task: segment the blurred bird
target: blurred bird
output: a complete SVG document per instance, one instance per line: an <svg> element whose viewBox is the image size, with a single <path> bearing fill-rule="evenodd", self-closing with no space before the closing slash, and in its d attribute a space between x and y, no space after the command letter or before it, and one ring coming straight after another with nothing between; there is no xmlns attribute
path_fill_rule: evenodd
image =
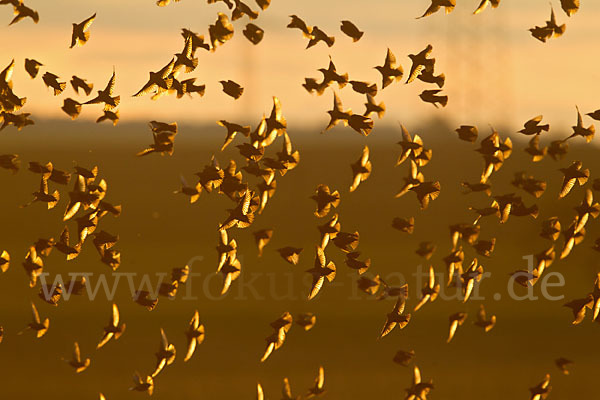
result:
<svg viewBox="0 0 600 400"><path fill-rule="evenodd" d="M174 69L177 58L173 58L169 63L159 70L155 72L151 71L149 73L149 78L147 83L145 83L141 89L132 96L137 97L147 94L156 93L163 93L169 90L172 86L173 80L170 76ZM110 90L110 95L112 95L112 90ZM114 82L112 84L114 87Z"/></svg>
<svg viewBox="0 0 600 400"><path fill-rule="evenodd" d="M543 381L534 387L529 389L531 393L531 400L542 400L546 399L551 390L550 381L550 374L546 374Z"/></svg>
<svg viewBox="0 0 600 400"><path fill-rule="evenodd" d="M264 247L268 244L271 239L273 234L273 230L271 229L263 229L253 232L253 235L255 239L256 244L258 248L258 257L262 257Z"/></svg>
<svg viewBox="0 0 600 400"><path fill-rule="evenodd" d="M160 331L161 335L161 339L159 345L159 349L157 353L155 353L157 359L157 363L154 371L151 375L152 378L155 378L162 370L166 366L170 365L174 362L176 355L176 350L173 344L170 344L163 329L161 327Z"/></svg>
<svg viewBox="0 0 600 400"><path fill-rule="evenodd" d="M50 321L47 317L42 323L38 311L33 302L31 302L32 316L33 319L24 330L18 333L18 335L23 334L26 330L30 329L34 331L38 339L45 335L45 334L49 328Z"/></svg>
<svg viewBox="0 0 600 400"><path fill-rule="evenodd" d="M72 359L70 360L62 359L65 361L72 367L74 368L76 373L80 373L87 369L91 362L90 358L86 358L82 360L79 346L77 342L75 342L73 352Z"/></svg>
<svg viewBox="0 0 600 400"><path fill-rule="evenodd" d="M234 34L234 28L226 15L222 13L218 13L216 22L212 25L209 26L209 33L210 41L212 46L211 51L215 51L218 45L221 45L232 38Z"/></svg>
<svg viewBox="0 0 600 400"><path fill-rule="evenodd" d="M351 21L345 20L341 21L341 25L340 27L341 31L354 40L352 42L356 42L361 39L364 34L364 32L359 30Z"/></svg>
<svg viewBox="0 0 600 400"><path fill-rule="evenodd" d="M427 382L423 382L421 378L421 374L419 369L415 364L413 371L413 378L411 387L404 390L408 393L405 400L426 400L428 393L434 388L433 383L431 379Z"/></svg>
<svg viewBox="0 0 600 400"><path fill-rule="evenodd" d="M441 7L445 7L445 13L448 14L455 8L456 2L455 0L431 0L431 4L422 16L417 17L417 19L426 17L431 15L439 11Z"/></svg>
<svg viewBox="0 0 600 400"><path fill-rule="evenodd" d="M360 252L354 251L346 254L346 258L345 262L348 267L352 269L357 270L358 274L361 275L368 270L371 264L371 260L368 258L364 261L357 260L360 255Z"/></svg>
<svg viewBox="0 0 600 400"><path fill-rule="evenodd" d="M255 45L259 44L262 40L264 36L264 30L256 25L251 23L248 23L243 31L244 36L252 43Z"/></svg>
<svg viewBox="0 0 600 400"><path fill-rule="evenodd" d="M82 104L77 101L70 98L66 98L68 99L65 99L62 107L60 108L73 120L74 120L78 117L81 112L81 105Z"/></svg>
<svg viewBox="0 0 600 400"><path fill-rule="evenodd" d="M313 328L316 323L316 317L317 316L312 313L302 313L297 315L295 319L295 323L300 326L305 330L303 331L307 331Z"/></svg>
<svg viewBox="0 0 600 400"><path fill-rule="evenodd" d="M307 399L319 396L325 393L324 384L325 377L324 374L324 368L321 366L319 366L318 376L315 380L314 387L310 388L308 393L306 396Z"/></svg>
<svg viewBox="0 0 600 400"><path fill-rule="evenodd" d="M448 95L438 95L442 91L439 89L435 89L433 90L424 90L419 96L423 101L429 103L433 104L438 109L438 104L443 107L447 106L448 100Z"/></svg>
<svg viewBox="0 0 600 400"><path fill-rule="evenodd" d="M439 283L436 284L435 273L432 265L429 269L428 281L426 282L424 286L421 290L421 298L416 306L414 307L413 312L417 311L424 305L428 302L433 302L437 297L441 288Z"/></svg>
<svg viewBox="0 0 600 400"><path fill-rule="evenodd" d="M539 135L535 135L529 142L528 147L524 149L528 154L532 156L532 161L537 162L541 161L548 152L548 147L540 148L539 145Z"/></svg>
<svg viewBox="0 0 600 400"><path fill-rule="evenodd" d="M105 345L109 341L113 338L117 341L124 332L126 328L126 323L120 323L119 311L117 305L113 302L112 308L112 312L107 326L102 329L104 329L104 333L101 339L96 348L99 349Z"/></svg>
<svg viewBox="0 0 600 400"><path fill-rule="evenodd" d="M39 68L44 65L34 59L30 59L26 58L25 61L25 69L26 71L32 79L36 78L39 72Z"/></svg>
<svg viewBox="0 0 600 400"><path fill-rule="evenodd" d="M573 361L572 361L562 357L555 360L555 364L561 371L564 375L569 375L569 371L566 366L573 364Z"/></svg>
<svg viewBox="0 0 600 400"><path fill-rule="evenodd" d="M289 381L287 377L285 377L283 381L282 398L282 400L299 400L302 398L299 396L293 396L292 394L291 387Z"/></svg>
<svg viewBox="0 0 600 400"><path fill-rule="evenodd" d="M458 327L462 325L465 321L467 317L467 314L462 312L457 312L459 313L452 314L449 318L450 324L449 335L447 341L448 344L453 338L455 334Z"/></svg>
<svg viewBox="0 0 600 400"><path fill-rule="evenodd" d="M223 92L237 100L239 98L240 98L243 93L244 89L240 85L235 82L231 80L226 80L228 81L221 80L223 81L218 81L222 84L223 88Z"/></svg>
<svg viewBox="0 0 600 400"><path fill-rule="evenodd" d="M49 72L46 72L42 77L43 82L45 83L46 87L52 88L54 90L54 94L55 96L59 95L63 92L66 87L66 82L60 82L58 81L59 77L56 75Z"/></svg>
<svg viewBox="0 0 600 400"><path fill-rule="evenodd" d="M154 310L158 302L158 298L152 299L149 292L144 290L137 290L134 294L133 298L136 303L144 307L149 311L150 311Z"/></svg>
<svg viewBox="0 0 600 400"><path fill-rule="evenodd" d="M96 16L96 12L92 16L86 19L79 24L73 23L72 25L73 29L70 48L83 46L89 39L90 35L89 31L88 31Z"/></svg>
<svg viewBox="0 0 600 400"><path fill-rule="evenodd" d="M436 182L429 181L427 182L423 182L409 189L415 193L421 205L421 210L427 209L430 201L435 200L439 196L440 192L440 184L437 180Z"/></svg>
<svg viewBox="0 0 600 400"><path fill-rule="evenodd" d="M307 49L316 45L321 41L325 43L328 47L332 47L336 39L332 36L329 36L324 32L316 26L313 26L311 30L311 37L308 44L306 48Z"/></svg>
<svg viewBox="0 0 600 400"><path fill-rule="evenodd" d="M317 186L316 194L310 197L312 199L317 203L317 208L314 214L319 218L323 217L327 215L331 209L331 207L337 208L340 202L340 196L337 190L333 192L331 192L328 186L321 184Z"/></svg>
<svg viewBox="0 0 600 400"><path fill-rule="evenodd" d="M17 4L13 4L15 18L14 16L13 20L9 24L9 26L14 24L28 17L32 19L34 23L38 24L39 20L39 16L38 12L30 8L23 4L23 0L18 0Z"/></svg>
<svg viewBox="0 0 600 400"><path fill-rule="evenodd" d="M230 287L233 282L238 279L241 274L241 262L234 256L227 257L226 261L221 270L223 277L223 286L221 291L221 295L226 294Z"/></svg>
<svg viewBox="0 0 600 400"><path fill-rule="evenodd" d="M375 102L375 98L372 95L368 94L366 95L367 99L367 103L365 103L366 110L365 111L364 116L369 117L372 113L376 113L378 117L380 119L384 116L385 112L385 104L382 102L378 104Z"/></svg>
<svg viewBox="0 0 600 400"><path fill-rule="evenodd" d="M564 175L563 181L559 195L559 198L563 198L569 193L577 182L581 187L586 183L588 179L590 174L589 169L582 169L582 161L575 161L567 168L563 168L559 169Z"/></svg>
<svg viewBox="0 0 600 400"><path fill-rule="evenodd" d="M368 146L365 146L361 156L355 163L351 164L351 167L353 175L353 181L350 187L350 192L356 190L360 183L364 181L369 177L371 173L372 167L371 161L369 159L369 150Z"/></svg>
<svg viewBox="0 0 600 400"><path fill-rule="evenodd" d="M291 28L291 29L295 28L300 30L305 38L310 39L314 38L313 37L312 32L312 28L307 25L304 21L297 16L295 15L290 15L291 21L287 26L287 28Z"/></svg>
<svg viewBox="0 0 600 400"><path fill-rule="evenodd" d="M403 366L408 367L408 366L413 360L415 356L415 351L413 350L407 351L399 350L395 355L393 359L394 362Z"/></svg>
<svg viewBox="0 0 600 400"><path fill-rule="evenodd" d="M490 331L495 326L496 322L496 316L492 315L489 320L487 319L486 314L485 308L483 304L480 304L480 308L478 313L477 315L477 319L474 323L474 325L483 328L486 333Z"/></svg>
<svg viewBox="0 0 600 400"><path fill-rule="evenodd" d="M538 135L542 133L542 131L549 131L549 124L541 125L540 124L543 118L541 114L527 121L524 125L524 128L519 131L521 133L525 135Z"/></svg>
<svg viewBox="0 0 600 400"><path fill-rule="evenodd" d="M418 76L425 68L429 64L433 61L427 58L431 53L433 49L432 45L428 44L426 48L420 52L416 54L410 54L409 57L411 59L412 63L411 69L408 78L406 82L407 84L413 82ZM432 1L438 1L434 0Z"/></svg>
<svg viewBox="0 0 600 400"><path fill-rule="evenodd" d="M567 307L571 309L573 314L574 319L571 324L575 325L579 324L584 320L586 313L586 309L593 309L595 301L594 300L594 296L590 293L586 298L576 299L564 304L564 307Z"/></svg>
<svg viewBox="0 0 600 400"><path fill-rule="evenodd" d="M462 140L474 143L476 142L478 135L478 130L476 126L465 125L461 125L460 127L455 130L458 134L458 137Z"/></svg>
<svg viewBox="0 0 600 400"><path fill-rule="evenodd" d="M393 228L405 233L412 234L414 230L414 217L411 217L407 219L398 217L395 217L392 222L392 226Z"/></svg>
<svg viewBox="0 0 600 400"><path fill-rule="evenodd" d="M578 0L560 0L561 4L561 6L564 11L569 17L578 11L580 6L580 1Z"/></svg>
<svg viewBox="0 0 600 400"><path fill-rule="evenodd" d="M293 265L297 265L299 261L299 256L303 249L302 248L288 247L283 247L285 248L281 248L277 249L277 250L283 259L289 263Z"/></svg>
<svg viewBox="0 0 600 400"><path fill-rule="evenodd" d="M136 372L133 378L134 386L128 389L131 391L135 391L146 392L151 396L154 390L154 382L152 376L147 376L143 378Z"/></svg>
<svg viewBox="0 0 600 400"><path fill-rule="evenodd" d="M4 249L0 255L0 272L4 273L5 272L9 269L10 263L10 257L9 253L5 250Z"/></svg>
<svg viewBox="0 0 600 400"><path fill-rule="evenodd" d="M486 9L489 4L492 8L496 8L500 5L500 0L481 0L481 2L478 7L474 12L474 14L478 14Z"/></svg>

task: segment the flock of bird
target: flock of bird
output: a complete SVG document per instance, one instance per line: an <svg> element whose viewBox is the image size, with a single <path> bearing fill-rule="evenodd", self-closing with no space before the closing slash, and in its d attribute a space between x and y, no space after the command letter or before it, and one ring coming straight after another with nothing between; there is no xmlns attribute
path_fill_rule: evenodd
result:
<svg viewBox="0 0 600 400"><path fill-rule="evenodd" d="M340 192L320 183L311 197L315 203L314 215L325 220L318 228L319 236L314 248L314 266L306 271L313 279L307 298L312 301L336 277L337 267L327 254L332 246L345 254L345 265L358 274L357 285L360 290L379 299L395 298L393 309L387 314L379 338L407 327L419 310L436 300L442 284L457 288L465 304L484 273L484 267L478 259L466 260L463 245L470 245L483 259L492 256L497 238L480 239L482 218L496 217L501 225L511 216L538 218L539 210L536 204L527 206L522 197L514 193L498 194L492 191L491 178L511 156L514 146L510 138L501 138L496 129L480 140L477 126L463 125L456 130L459 139L480 146L475 149L484 158L481 175L462 183L467 193L482 192L491 197L489 207L469 209L476 215L473 222L450 225L451 250L444 258L447 280L440 283L433 265L428 268L428 277L415 304L407 312L408 284L397 287L389 285L380 275L366 276L372 262L358 251L360 232L342 232L339 214L333 213L342 200ZM198 202L203 192L222 194L234 203L217 230L217 270L223 277L221 294L225 295L242 273L242 264L237 255L238 246L233 234L236 229L249 228L264 210L276 191L278 174L281 179L300 163L300 154L293 146L279 99L273 96L273 107L268 117L263 116L255 128L223 120L216 122L226 130L222 152L241 135L245 139L235 146L245 163L240 169L233 159L223 169L215 156L196 174L197 180L192 186L182 177L181 188L175 192L187 196L190 203ZM44 269L44 261L54 248L71 261L83 251L86 239L91 238L102 262L115 271L120 265L120 251L114 248L119 237L98 228L101 219L109 213L118 218L122 208L105 200L108 186L96 166L89 169L75 164L73 173L57 169L52 162L43 163L31 161L27 170L40 176L40 186L27 206L42 202L50 210L62 199L58 187L74 182L63 217L64 223L76 222L74 241L66 224L58 240L40 238L29 247L22 263L31 288L35 288ZM381 75L381 85L349 79L348 74L338 72L331 58L327 68L318 69L324 79L306 78L303 86L308 92L323 95L330 87L333 94L333 109L328 111L330 121L323 133L340 123L367 137L373 129L372 113L382 118L386 105L375 100L378 92L404 78L404 71L389 48L382 66L375 67ZM149 72L149 79L133 96L151 95L153 100L171 94L181 98L186 94L203 96L206 85L196 85L196 78L179 80L179 74L193 72L198 65L197 48L214 51L234 36L233 22L245 16L254 21L259 14L240 0L222 0L231 11L231 17L219 12L216 22L208 27L209 39L187 29L182 29L183 49L156 72ZM535 267L531 270L518 270L511 274L515 284L532 287L556 259L564 259L584 240L587 221L600 215L600 204L594 201L593 191L600 190L600 178L589 182L590 172L578 160L569 166L561 169L563 182L557 198L565 198L576 184L586 187L585 194L572 219L566 223L554 217L542 222L541 236L551 243L535 255ZM395 166L408 165L408 171L395 198L413 192L423 210L440 195L441 185L437 179L427 180L421 169L431 161L433 154L420 137L401 125L400 153ZM530 119L518 133L531 137L526 151L535 163L547 156L559 161L567 154L569 142L583 138L588 144L596 134L594 124L587 126L577 107L577 121L570 136L541 147L540 140L550 128L541 115ZM447 105L448 97L441 93L446 77L434 72L433 46L429 45L409 57L412 63L405 80L406 84L419 80L438 88L423 91L419 98L438 107ZM12 125L19 130L34 123L29 113L17 113L27 102L13 92L12 74L16 64L14 60L0 74L0 130ZM107 85L84 103L67 97L61 110L73 119L78 118L83 104L102 104L105 112L97 121L109 120L116 124L119 119L120 96L114 94L116 75L114 69ZM283 345L293 323L308 332L316 323L316 315L309 313L294 316L286 312L270 324L273 330L266 338L266 348L259 362L264 362ZM156 364L149 374L135 374L132 390L153 393L156 377L177 358L175 348L161 328ZM152 144L138 152L138 156L173 154L178 124L151 120ZM581 323L590 309L592 321L600 322L600 274L588 295L564 304L573 311L573 324ZM64 293L82 295L86 286L85 277L62 285L48 285L40 287L39 296L42 301L57 307ZM316 26L307 25L300 17L291 14L288 28L298 29L308 41L307 49L322 42L330 48L336 40ZM349 192L354 192L371 175L372 165L368 146L364 146L357 160L350 165ZM188 345L183 362L188 361L204 339L205 329L196 310L185 333ZM546 193L546 182L519 171L510 184L537 199ZM104 328L97 350L124 334L126 325L121 321L117 305L113 303L108 324ZM365 113L357 114L344 108L334 86L341 89L349 84L355 92L366 96ZM418 366L414 365L412 383L406 390L406 400L425 400L434 387L432 380L423 381ZM179 287L187 282L189 266L171 270L171 279L159 287L159 297L175 298ZM82 22L73 24L71 48L85 45L90 38L90 28L96 17L94 13ZM564 34L565 25L557 25L553 9L546 26L531 28L532 35L542 41ZM40 15L19 0L0 0L0 4L12 4L16 15L11 25L29 16L37 24ZM49 318L42 319L32 301L32 322L25 328L41 339L50 327ZM78 343L74 343L73 356L66 361L78 374L90 366L91 359L82 357ZM498 319L494 314L488 317L483 303L473 324L486 332L492 331ZM67 83L47 70L41 77L56 97L66 90ZM469 316L460 311L450 315L447 342L451 341ZM302 248L289 246L277 249L282 259L293 265L299 264ZM305 397L312 398L325 394L325 371L319 366L317 378ZM253 232L260 257L272 238L274 229L263 229ZM146 291L137 291L133 300L150 311L156 308L159 300ZM356 43L365 34L351 21L343 20L339 29ZM530 389L532 400L545 399L551 389L548 373L540 384ZM20 167L19 155L3 153L0 157L0 167L16 173ZM455 0L434 0L422 17L427 17L444 7L447 14L455 8ZM91 96L94 85L74 75L70 82L74 92ZM259 44L265 31L249 22L242 33L251 43ZM395 217L392 227L407 234L413 234L416 219ZM222 80L223 92L237 100L243 94L244 88L232 80ZM427 263L438 246L430 242L422 242L416 252ZM416 355L413 350L399 350L393 361L408 367ZM25 59L24 68L33 80L45 65L33 59ZM570 16L579 9L579 0L561 0L562 9ZM5 272L12 262L9 252L0 253L0 271ZM483 0L474 14L481 13L487 6L498 7L501 0ZM284 378L283 399L294 399L289 380ZM560 357L555 364L566 375L571 361ZM268 8L271 0L255 0L262 12ZM268 155L267 149L280 140L281 150ZM586 114L591 119L600 120L600 110ZM265 398L260 382L257 386L257 399ZM167 6L171 0L158 0L158 6ZM555 243L562 234L564 239L559 247ZM252 175L259 183L252 184L248 179ZM5 330L0 326L0 342ZM600 251L600 238L594 248Z"/></svg>

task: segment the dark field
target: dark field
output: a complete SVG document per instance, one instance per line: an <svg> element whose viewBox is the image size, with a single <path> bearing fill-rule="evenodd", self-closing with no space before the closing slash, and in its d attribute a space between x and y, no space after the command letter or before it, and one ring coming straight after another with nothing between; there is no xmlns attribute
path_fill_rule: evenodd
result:
<svg viewBox="0 0 600 400"><path fill-rule="evenodd" d="M305 270L312 267L318 235L316 227L325 221L313 215L315 204L309 197L320 182L340 191L341 203L337 210L344 232L360 231L360 255L373 261L367 276L379 274L399 286L401 274L409 285L408 310L415 306L420 288L413 274L422 260L413 252L420 241L433 241L439 246L431 261L438 274L446 271L442 259L451 249L448 224L473 221L476 215L466 208L488 206L490 201L484 194L463 195L460 181L478 179L483 163L473 144L459 141L451 129L440 123L407 129L422 136L426 147L433 149L433 160L422 169L426 179L441 181L441 196L422 212L413 192L394 200L409 163L393 168L399 152L400 129L379 127L366 139L348 129L337 129L320 136L319 129L288 132L301 157L298 167L277 180L277 193L249 229L228 231L237 240L243 273L227 295L220 299L221 276L215 276L217 227L234 203L224 196L203 193L194 205L177 191L181 174L191 183L213 153L224 168L231 158L244 165L234 146L244 141L240 137L221 154L223 128L180 125L173 157L155 155L139 158L133 155L151 142L151 133L144 123L100 126L84 122L39 122L19 133L10 128L0 133L0 154L19 153L23 165L17 175L0 169L0 250L7 249L12 257L10 270L0 276L0 322L6 333L0 348L0 399L97 399L100 391L110 400L147 397L143 394L128 392L134 370L147 375L154 367L161 326L177 349L177 360L157 377L154 399L255 399L257 381L263 385L267 399L279 398L283 377L289 377L294 393L304 395L312 384L320 364L325 368L326 399L402 398L412 379L412 370L391 362L396 351L414 349L423 378L435 380L431 399L525 399L546 373L552 374L552 399L596 398L600 326L589 319L574 327L570 310L561 306L567 301L585 296L591 289L600 265L592 244L600 235L596 219L588 222L586 239L567 259L555 262L548 272L563 273L567 285L548 289L552 296L566 296L557 302L542 298L539 285L532 289L539 301L511 300L507 291L510 272L527 267L524 257L549 247L549 242L538 236L542 220L557 215L566 227L585 192L579 185L563 200L557 200L562 175L558 170L579 158L594 178L600 167L597 148L574 140L565 160L532 163L524 152L525 141L515 139L513 155L492 178L494 194L519 193L527 205L535 203L541 208L539 218L512 217L502 226L494 216L481 220L482 239L497 238L496 250L489 259L478 257L492 277L482 280L479 292L488 312L498 317L497 326L487 334L473 324L481 300L438 299L417 312L405 330L396 329L381 340L376 340L394 300L377 301L356 289L357 274L344 265L344 253L330 244L326 254L338 267L338 278L309 303L306 299L311 281ZM116 246L122 253L122 263L117 272L137 274L133 282L139 286L142 274L150 274L155 285L158 273L167 273L197 257L204 258L190 265L200 276L192 280L188 293L198 299L187 299L184 287L173 302L163 297L151 313L133 302L126 280L119 283L115 300L128 327L123 337L95 351L112 304L102 293L92 302L85 296L63 301L55 308L38 299L39 286L31 290L21 264L30 245L40 237L58 237L64 226L62 217L71 188L51 183L62 194L58 206L49 212L42 203L19 209L39 186L39 176L27 171L27 161L53 162L56 168L71 171L74 162L87 168L97 164L108 185L107 201L124 206L121 217L104 216L98 227L121 237ZM259 363L272 322L284 312L315 312L318 324L308 333L293 325L284 346L263 363ZM94 272L90 282L95 286L98 274L110 274L90 242L85 244L81 255L69 263L55 250L45 262L45 273ZM189 362L183 364L186 342L184 331L196 308L206 328L206 339ZM359 158L364 143L370 145L373 174L353 193L347 192L351 182L350 164ZM524 170L549 183L545 194L538 200L510 185L514 172ZM50 329L44 338L35 340L32 332L16 335L30 320L29 300L34 300L42 317L50 317ZM60 357L69 358L74 340L79 342L83 355L92 359L90 368L78 376ZM465 310L470 316L450 344L446 344L449 314ZM274 236L259 259L251 232L261 228L274 228ZM286 246L304 247L297 267L284 262L274 249ZM415 216L415 232L409 236L391 228L392 218ZM562 375L552 361L560 356L575 360L569 376ZM466 243L466 265L476 254ZM266 153L280 150L280 138ZM554 132L553 140L568 135Z"/></svg>

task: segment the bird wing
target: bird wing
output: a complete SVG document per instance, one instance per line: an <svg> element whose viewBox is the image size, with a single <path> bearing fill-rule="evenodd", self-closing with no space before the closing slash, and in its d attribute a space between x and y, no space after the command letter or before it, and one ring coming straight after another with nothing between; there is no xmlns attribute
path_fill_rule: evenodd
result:
<svg viewBox="0 0 600 400"><path fill-rule="evenodd" d="M41 322L40 319L39 314L36 307L34 303L32 302L31 304L33 321L38 324Z"/></svg>

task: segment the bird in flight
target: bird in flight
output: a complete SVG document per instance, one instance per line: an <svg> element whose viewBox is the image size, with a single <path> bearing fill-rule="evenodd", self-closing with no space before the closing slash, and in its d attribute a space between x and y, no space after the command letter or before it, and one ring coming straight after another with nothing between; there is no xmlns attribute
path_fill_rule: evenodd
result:
<svg viewBox="0 0 600 400"><path fill-rule="evenodd" d="M413 371L413 378L411 387L405 389L407 393L405 400L425 400L430 391L434 388L433 382L434 381L430 379L429 381L425 382L422 381L421 374L419 368L415 364Z"/></svg>
<svg viewBox="0 0 600 400"><path fill-rule="evenodd" d="M451 13L454 9L456 5L456 0L431 0L431 4L422 16L416 18L418 19L423 18L431 15L439 11L443 6L445 9L445 13L447 14Z"/></svg>
<svg viewBox="0 0 600 400"><path fill-rule="evenodd" d="M345 20L341 22L341 26L340 27L341 31L351 38L352 38L353 42L356 42L361 39L364 34L364 32L359 30L356 26L355 24L348 20Z"/></svg>
<svg viewBox="0 0 600 400"><path fill-rule="evenodd" d="M324 368L320 365L319 368L318 375L312 388L310 388L308 393L305 398L311 398L319 396L325 393L326 391L324 387L325 376L324 373Z"/></svg>
<svg viewBox="0 0 600 400"><path fill-rule="evenodd" d="M161 339L159 345L159 349L155 355L157 359L156 366L154 371L151 375L152 378L155 378L162 370L166 366L170 365L174 362L176 355L176 350L174 345L169 342L163 329L161 327L160 331L161 335Z"/></svg>
<svg viewBox="0 0 600 400"><path fill-rule="evenodd" d="M312 287L307 300L313 299L319 292L325 281L331 282L335 279L336 273L336 267L332 260L327 262L323 248L317 247L316 250L316 255L313 268L306 270L308 272L312 275Z"/></svg>
<svg viewBox="0 0 600 400"><path fill-rule="evenodd" d="M82 360L79 346L77 342L75 342L72 356L71 360L64 359L70 366L74 368L76 373L80 373L88 368L91 362L90 358L86 358Z"/></svg>
<svg viewBox="0 0 600 400"><path fill-rule="evenodd" d="M114 88L116 80L116 73L114 69L112 75L107 85L104 90L99 90L98 95L94 98L84 103L85 104L93 104L104 103L104 111L111 111L115 109L119 105L120 101L120 96L113 96Z"/></svg>
<svg viewBox="0 0 600 400"><path fill-rule="evenodd" d="M31 302L32 316L32 322L28 324L28 326L22 331L17 334L22 335L26 330L30 329L34 331L38 339L44 336L49 328L50 321L46 317L42 323L38 311L33 302Z"/></svg>
<svg viewBox="0 0 600 400"><path fill-rule="evenodd" d="M493 8L497 8L500 4L500 0L481 0L481 2L478 7L474 12L473 14L478 14L485 10L489 4Z"/></svg>
<svg viewBox="0 0 600 400"><path fill-rule="evenodd" d="M550 385L550 374L546 374L543 381L534 387L529 389L531 394L531 400L543 400L547 398L552 388Z"/></svg>
<svg viewBox="0 0 600 400"><path fill-rule="evenodd" d="M104 329L104 333L101 339L96 348L99 349L105 345L109 341L114 338L114 340L118 340L124 332L126 328L126 324L120 322L119 311L117 305L113 302L112 308L112 312L107 326L102 329Z"/></svg>
<svg viewBox="0 0 600 400"><path fill-rule="evenodd" d="M381 332L379 338L382 338L387 335L397 326L402 330L408 324L411 318L411 314L404 314L405 304L405 296L398 296L397 300L392 311L387 314L385 323Z"/></svg>
<svg viewBox="0 0 600 400"><path fill-rule="evenodd" d="M75 23L72 24L73 28L70 48L83 46L88 41L90 36L89 29L96 17L96 12L92 16L86 19L79 24Z"/></svg>
<svg viewBox="0 0 600 400"><path fill-rule="evenodd" d="M452 340L455 334L458 327L462 325L465 321L467 317L467 314L462 312L457 312L459 313L452 314L449 318L450 326L449 331L449 335L446 343L450 343Z"/></svg>
<svg viewBox="0 0 600 400"><path fill-rule="evenodd" d="M353 175L353 179L352 184L350 187L350 192L355 191L361 182L365 181L371 174L372 166L371 162L369 159L369 148L365 145L361 156L355 163L351 164L351 167Z"/></svg>

